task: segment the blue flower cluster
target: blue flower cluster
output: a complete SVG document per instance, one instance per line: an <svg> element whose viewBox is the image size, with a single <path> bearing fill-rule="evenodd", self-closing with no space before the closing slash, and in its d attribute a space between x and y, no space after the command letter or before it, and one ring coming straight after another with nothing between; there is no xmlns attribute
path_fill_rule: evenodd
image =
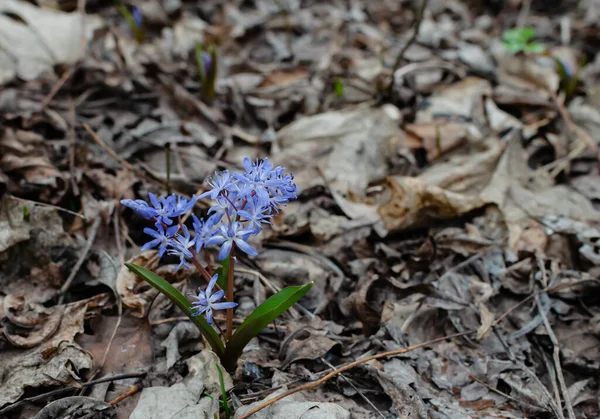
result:
<svg viewBox="0 0 600 419"><path fill-rule="evenodd" d="M267 158L253 161L245 157L244 162L245 173L231 173L227 170L215 173L207 182L211 189L198 197L194 196L190 199L174 195L157 198L153 193L149 194L150 203L143 200L122 200L121 204L132 209L144 218L155 222L154 229L145 227L144 232L153 238L143 246L142 250L157 248L160 257L165 253L178 256L181 260L176 270L183 266L189 269L189 263L201 249L211 246L220 246L219 260L224 260L231 252L234 246L249 255L256 256L257 252L247 241L253 235L260 233L264 224L279 211L282 204L296 198L297 190L292 174L285 174L282 166L275 167ZM209 197L216 203L210 208L208 218L200 219L193 215L193 238L187 226L181 223L181 216L191 211L197 199Z"/></svg>

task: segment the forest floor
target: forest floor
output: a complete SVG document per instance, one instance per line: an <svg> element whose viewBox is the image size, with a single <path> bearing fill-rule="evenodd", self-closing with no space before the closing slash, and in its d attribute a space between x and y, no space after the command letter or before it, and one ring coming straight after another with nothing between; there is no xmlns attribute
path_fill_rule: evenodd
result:
<svg viewBox="0 0 600 419"><path fill-rule="evenodd" d="M213 418L218 411L219 385L212 356L197 329L170 302L123 267L128 260L155 270L183 293L204 283L196 270L172 270L178 261L140 248L149 239L142 231L151 224L120 204L121 199L147 199L149 193L191 195L207 191L206 177L218 170L243 170L243 158L267 158L293 173L300 192L252 243L260 255L237 257L235 325L277 289L314 281L311 292L248 345L234 374L224 380L237 418L277 394L301 388L252 417L260 418L595 418L599 416L600 336L600 1L332 0L138 1L139 27L128 21L134 6L96 0L2 0L0 13L0 418ZM215 50L215 58L200 71L197 46ZM338 373L331 372L352 362L390 351L402 352L354 364ZM196 214L207 215L208 201L197 201Z"/></svg>

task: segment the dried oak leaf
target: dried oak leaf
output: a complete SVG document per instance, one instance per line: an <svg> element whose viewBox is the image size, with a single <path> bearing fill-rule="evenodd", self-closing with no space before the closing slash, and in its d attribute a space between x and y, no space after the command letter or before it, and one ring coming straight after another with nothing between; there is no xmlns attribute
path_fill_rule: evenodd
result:
<svg viewBox="0 0 600 419"><path fill-rule="evenodd" d="M0 406L17 401L23 394L26 387L61 386L76 385L79 372L92 369L92 356L72 341L76 335L83 332L85 315L89 308L102 304L109 297L105 294L101 294L91 299L80 301L64 306L61 311L64 311L57 331L36 347L27 350L19 349L12 349L5 351L0 359Z"/></svg>

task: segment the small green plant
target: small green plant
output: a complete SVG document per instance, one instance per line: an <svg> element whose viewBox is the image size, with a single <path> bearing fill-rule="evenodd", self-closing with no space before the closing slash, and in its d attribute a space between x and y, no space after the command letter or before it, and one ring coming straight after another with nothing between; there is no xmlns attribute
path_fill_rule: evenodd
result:
<svg viewBox="0 0 600 419"><path fill-rule="evenodd" d="M220 411L222 410L226 419L230 419L233 412L233 408L228 402L227 392L226 392L223 373L221 368L217 363L216 366L219 376L219 380L221 395L219 402ZM210 398L214 400L213 396L205 392L205 396ZM218 415L215 412L214 417L215 419L219 419Z"/></svg>
<svg viewBox="0 0 600 419"><path fill-rule="evenodd" d="M144 41L145 32L143 27L142 16L141 12L138 8L134 6L130 9L119 1L118 6L119 11L125 20L128 24L137 42L140 44Z"/></svg>
<svg viewBox="0 0 600 419"><path fill-rule="evenodd" d="M578 64L576 71L574 72L570 65L559 58L555 58L556 67L558 74L560 78L560 86L565 95L566 99L571 98L575 92L577 85L579 81L581 72L585 64L585 57L583 57Z"/></svg>
<svg viewBox="0 0 600 419"><path fill-rule="evenodd" d="M217 48L214 46L205 47L202 43L196 43L196 55L198 71L202 89L203 96L208 99L213 99L215 96L215 87L218 65L218 61Z"/></svg>
<svg viewBox="0 0 600 419"><path fill-rule="evenodd" d="M334 80L334 87L335 93L337 97L342 97L344 93L344 85L342 81L337 77Z"/></svg>
<svg viewBox="0 0 600 419"><path fill-rule="evenodd" d="M545 47L541 42L532 40L535 36L535 29L531 27L524 27L522 28L515 28L504 32L502 37L505 49L512 54L525 53L540 54L545 51Z"/></svg>
<svg viewBox="0 0 600 419"><path fill-rule="evenodd" d="M297 189L291 174L285 174L283 166L275 167L266 159L251 162L247 157L244 161L245 172L231 175L226 169L208 180L211 189L198 197L194 196L190 199L174 195L157 198L153 193L149 194L150 205L144 200L121 200L122 205L131 208L143 218L154 221L154 229L145 227L144 232L153 238L141 248L145 251L156 247L160 258L166 253L179 258L179 264L175 269L183 267L189 270L191 262L208 283L206 289L187 295L192 298L192 303L168 282L159 276L143 267L133 264L126 264L128 269L169 298L198 328L227 371L232 372L236 369L237 361L248 342L255 337L271 322L303 297L312 288L312 283L284 288L261 304L233 332L233 309L238 305L234 300L234 273L237 250L254 257L259 253L247 242L250 237L261 232L264 224L279 212L283 204L296 198ZM181 218L192 210L197 200L209 196L216 203L211 207L207 219L200 219L192 214L194 237ZM213 274L211 270L209 247L219 246L218 258L221 262L220 268ZM215 310L226 310L225 333L214 317ZM204 256L205 267L199 260L200 255ZM226 302L219 302L226 296Z"/></svg>
<svg viewBox="0 0 600 419"><path fill-rule="evenodd" d="M223 372L218 364L216 366L218 371L219 377L220 386L221 394L221 399L219 402L220 406L224 413L226 419L230 419L231 415L232 415L233 411L232 407L228 403L227 393L225 388Z"/></svg>

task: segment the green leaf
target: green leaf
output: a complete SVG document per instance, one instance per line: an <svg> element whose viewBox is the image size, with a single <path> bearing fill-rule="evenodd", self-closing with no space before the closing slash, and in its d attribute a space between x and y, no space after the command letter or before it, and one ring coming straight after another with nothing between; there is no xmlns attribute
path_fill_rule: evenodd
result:
<svg viewBox="0 0 600 419"><path fill-rule="evenodd" d="M336 96L339 97L343 96L344 92L344 86L342 82L339 78L336 77L334 80L334 87Z"/></svg>
<svg viewBox="0 0 600 419"><path fill-rule="evenodd" d="M184 312L197 327L208 342L214 352L222 359L225 351L224 346L219 336L216 332L207 322L202 316L192 316L191 304L181 293L165 280L152 272L135 264L125 264L125 266L137 276L145 281L155 288L167 297Z"/></svg>
<svg viewBox="0 0 600 419"><path fill-rule="evenodd" d="M218 274L218 278L217 283L221 289L223 289L227 293L228 279L229 265L230 261L230 257L229 255L226 259L221 262L221 266L214 272Z"/></svg>
<svg viewBox="0 0 600 419"><path fill-rule="evenodd" d="M221 403L223 408L224 408L225 414L225 419L229 419L231 415L231 408L227 400L227 393L225 388L224 379L223 373L220 366L217 363L216 366L218 371L220 387L222 399Z"/></svg>
<svg viewBox="0 0 600 419"><path fill-rule="evenodd" d="M271 322L298 301L309 291L313 284L312 282L305 285L288 287L280 291L269 298L258 307L243 323L234 333L225 350L224 361L224 366L229 372L234 370L238 359L247 343L256 336Z"/></svg>
<svg viewBox="0 0 600 419"><path fill-rule="evenodd" d="M546 49L546 47L540 42L536 41L525 45L527 46L523 49L527 52L535 54L539 54L543 53Z"/></svg>

